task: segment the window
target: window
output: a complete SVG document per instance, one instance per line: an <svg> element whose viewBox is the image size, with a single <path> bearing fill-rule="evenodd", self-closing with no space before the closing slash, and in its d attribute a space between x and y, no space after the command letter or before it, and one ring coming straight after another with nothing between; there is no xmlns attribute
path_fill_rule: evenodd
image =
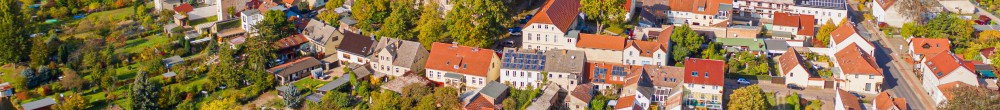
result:
<svg viewBox="0 0 1000 110"><path fill-rule="evenodd" d="M874 79L874 75L869 75L869 79Z"/></svg>
<svg viewBox="0 0 1000 110"><path fill-rule="evenodd" d="M865 91L870 91L871 89L871 83L866 83L865 87Z"/></svg>
<svg viewBox="0 0 1000 110"><path fill-rule="evenodd" d="M691 76L696 77L698 76L698 72L696 71L695 71L691 73Z"/></svg>
<svg viewBox="0 0 1000 110"><path fill-rule="evenodd" d="M708 78L709 77L709 73L707 72L705 72L705 77Z"/></svg>

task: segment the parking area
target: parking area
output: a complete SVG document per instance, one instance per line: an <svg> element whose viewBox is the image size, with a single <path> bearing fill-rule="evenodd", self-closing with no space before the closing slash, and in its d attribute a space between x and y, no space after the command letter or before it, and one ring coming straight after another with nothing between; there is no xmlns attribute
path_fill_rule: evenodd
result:
<svg viewBox="0 0 1000 110"><path fill-rule="evenodd" d="M828 89L817 87L806 87L802 90L789 89L783 84L774 84L767 80L749 80L751 84L740 84L734 79L729 79L727 78L725 82L725 94L732 94L732 91L736 89L754 84L758 84L764 92L771 92L775 93L775 97L777 97L779 104L784 103L784 97L792 93L798 93L801 98L811 100L819 100L823 102L822 109L825 110L830 110L834 109L834 103L836 96L836 91L833 89Z"/></svg>

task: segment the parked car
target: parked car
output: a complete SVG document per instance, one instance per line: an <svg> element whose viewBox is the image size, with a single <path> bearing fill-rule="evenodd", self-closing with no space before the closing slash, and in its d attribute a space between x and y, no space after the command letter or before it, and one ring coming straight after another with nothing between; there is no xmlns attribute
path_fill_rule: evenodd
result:
<svg viewBox="0 0 1000 110"><path fill-rule="evenodd" d="M508 47L514 47L514 41L510 40L506 41L503 43L503 46Z"/></svg>
<svg viewBox="0 0 1000 110"><path fill-rule="evenodd" d="M525 18L526 19L530 20L533 16L534 15L526 15Z"/></svg>
<svg viewBox="0 0 1000 110"><path fill-rule="evenodd" d="M514 28L509 28L508 30L511 35L521 35L521 27L512 27Z"/></svg>
<svg viewBox="0 0 1000 110"><path fill-rule="evenodd" d="M739 84L748 85L751 83L746 79L744 78L739 78L737 81Z"/></svg>
<svg viewBox="0 0 1000 110"><path fill-rule="evenodd" d="M787 88L797 90L804 90L805 88L792 84L788 84L787 87Z"/></svg>

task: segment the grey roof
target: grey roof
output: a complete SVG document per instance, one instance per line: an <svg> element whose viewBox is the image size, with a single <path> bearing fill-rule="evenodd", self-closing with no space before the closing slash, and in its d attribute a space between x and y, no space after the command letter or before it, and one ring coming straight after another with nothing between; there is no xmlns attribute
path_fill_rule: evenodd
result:
<svg viewBox="0 0 1000 110"><path fill-rule="evenodd" d="M241 15L245 16L257 14L261 14L260 11L251 9L252 10L248 10L240 12L241 14Z"/></svg>
<svg viewBox="0 0 1000 110"><path fill-rule="evenodd" d="M343 37L342 40L348 42L342 42L337 48L338 52L345 52L349 54L358 55L358 56L367 57L372 54L374 49L372 48L375 46L376 42L374 37L363 36L363 35L355 33L349 32L345 32Z"/></svg>
<svg viewBox="0 0 1000 110"><path fill-rule="evenodd" d="M996 30L1000 29L1000 25L973 25L972 27L976 30L978 31L991 30Z"/></svg>
<svg viewBox="0 0 1000 110"><path fill-rule="evenodd" d="M319 91L330 91L338 87L342 86L351 80L347 77L341 77L333 81L327 83L320 87L315 90Z"/></svg>
<svg viewBox="0 0 1000 110"><path fill-rule="evenodd" d="M460 74L452 73L448 72L450 73L446 73L444 76L444 77L456 79L462 79L464 76Z"/></svg>
<svg viewBox="0 0 1000 110"><path fill-rule="evenodd" d="M307 36L312 42L317 43L320 45L324 45L328 42L324 42L333 39L335 34L337 30L336 27L333 27L315 19L310 19L306 26L303 30L303 34Z"/></svg>
<svg viewBox="0 0 1000 110"><path fill-rule="evenodd" d="M420 60L424 59L429 52L420 44L422 43L394 38L383 37L379 41L375 47L375 52L381 52L382 49L386 50L392 54L393 60L392 65L396 66L409 67L414 67L411 65L417 64ZM377 59L376 57L371 59Z"/></svg>
<svg viewBox="0 0 1000 110"><path fill-rule="evenodd" d="M360 79L372 75L372 73L374 73L369 66L364 65L350 64L348 65L358 78L356 79Z"/></svg>
<svg viewBox="0 0 1000 110"><path fill-rule="evenodd" d="M718 6L719 11L731 11L733 8L732 4L720 4L719 8Z"/></svg>
<svg viewBox="0 0 1000 110"><path fill-rule="evenodd" d="M353 25L358 23L358 21L353 18L349 16L346 16L342 17L340 20L339 18L339 22L349 25Z"/></svg>
<svg viewBox="0 0 1000 110"><path fill-rule="evenodd" d="M162 60L164 64L172 64L179 63L183 62L183 58L182 58L179 56L175 56L177 55L173 56L168 58L166 58Z"/></svg>
<svg viewBox="0 0 1000 110"><path fill-rule="evenodd" d="M487 85L483 87L483 89L479 91L480 93L491 97L496 98L503 94L507 91L509 87L505 85L495 81L490 81Z"/></svg>
<svg viewBox="0 0 1000 110"><path fill-rule="evenodd" d="M653 94L655 91L656 90L652 87L648 87L640 86L637 89L637 91L638 93L643 95L645 97L654 97Z"/></svg>
<svg viewBox="0 0 1000 110"><path fill-rule="evenodd" d="M31 102L24 104L21 105L23 110L33 110L48 106L50 106L56 104L55 100L52 98L44 98L46 99L42 99Z"/></svg>
<svg viewBox="0 0 1000 110"><path fill-rule="evenodd" d="M570 38L578 38L580 33L580 30L571 30L563 37Z"/></svg>
<svg viewBox="0 0 1000 110"><path fill-rule="evenodd" d="M309 68L322 65L322 63L318 60L313 57L304 57L291 62L276 66L269 69L267 71L273 74L278 74L284 76L288 75L304 70L309 69Z"/></svg>
<svg viewBox="0 0 1000 110"><path fill-rule="evenodd" d="M578 74L578 75L583 73L586 61L586 56L583 51L573 50L551 50L544 54L548 58L546 61L544 71L551 72L557 72Z"/></svg>
<svg viewBox="0 0 1000 110"><path fill-rule="evenodd" d="M176 73L171 71L172 72L168 72L161 75L164 77L171 77L176 76Z"/></svg>
<svg viewBox="0 0 1000 110"><path fill-rule="evenodd" d="M788 50L789 46L788 44L785 40L771 39L767 39L769 40L764 40L765 46L767 49L768 50Z"/></svg>
<svg viewBox="0 0 1000 110"><path fill-rule="evenodd" d="M323 96L324 95L316 94L318 93L314 93L312 94L311 94L307 96L306 97L305 99L312 102L318 102L316 103L320 102Z"/></svg>
<svg viewBox="0 0 1000 110"><path fill-rule="evenodd" d="M990 71L994 70L994 67L990 66L992 65L986 64L975 64L974 66L976 70L981 71L986 70L990 70Z"/></svg>
<svg viewBox="0 0 1000 110"><path fill-rule="evenodd" d="M552 102L554 98L558 97L557 93L563 90L558 86L553 83L549 83L549 84L545 86L544 90L542 92L541 96L540 96L532 102L532 104L528 106L526 110L547 110L552 107L553 102Z"/></svg>
<svg viewBox="0 0 1000 110"><path fill-rule="evenodd" d="M778 31L772 31L772 36L774 37L778 37L791 38L793 35L794 34L790 32Z"/></svg>

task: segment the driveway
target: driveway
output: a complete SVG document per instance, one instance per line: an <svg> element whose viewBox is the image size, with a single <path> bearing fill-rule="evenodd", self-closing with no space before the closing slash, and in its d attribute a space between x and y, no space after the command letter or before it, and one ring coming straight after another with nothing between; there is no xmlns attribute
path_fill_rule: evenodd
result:
<svg viewBox="0 0 1000 110"><path fill-rule="evenodd" d="M787 88L784 84L774 84L767 80L750 80L751 84L756 84L761 87L764 92L774 92L776 97L779 104L784 103L784 97L793 93L798 93L800 96L800 98L811 100L819 100L823 103L822 108L824 110L830 110L834 109L835 104L836 92L834 89L827 89L815 87L807 87L803 90L796 90ZM736 80L727 78L725 82L725 94L731 94L733 90L750 85L743 85L736 82ZM724 96L724 98L728 98L728 95Z"/></svg>

